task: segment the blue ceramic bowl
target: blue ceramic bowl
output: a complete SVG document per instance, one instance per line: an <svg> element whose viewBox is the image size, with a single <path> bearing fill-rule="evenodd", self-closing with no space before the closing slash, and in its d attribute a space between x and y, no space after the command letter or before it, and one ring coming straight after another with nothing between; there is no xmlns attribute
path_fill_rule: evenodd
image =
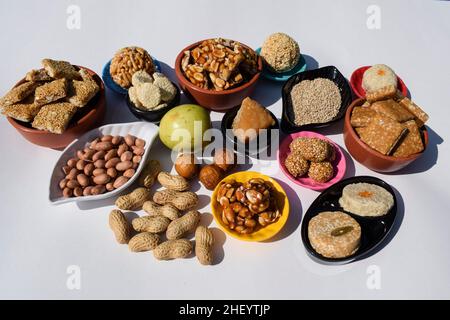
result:
<svg viewBox="0 0 450 320"><path fill-rule="evenodd" d="M299 61L296 66L292 69L286 72L280 73L275 73L271 71L263 64L262 76L269 80L281 82L287 81L290 77L301 72L305 71L307 68L306 62L303 56L304 55L301 55ZM255 51L259 56L261 49L261 48L257 48Z"/></svg>
<svg viewBox="0 0 450 320"><path fill-rule="evenodd" d="M128 91L128 90L122 87L116 83L115 82L112 78L110 72L110 68L111 60L109 60L105 65L103 68L102 73L102 78L106 86L111 90L115 92L123 95L127 95ZM161 72L161 66L158 60L156 60L153 56L152 58L154 62L156 72Z"/></svg>

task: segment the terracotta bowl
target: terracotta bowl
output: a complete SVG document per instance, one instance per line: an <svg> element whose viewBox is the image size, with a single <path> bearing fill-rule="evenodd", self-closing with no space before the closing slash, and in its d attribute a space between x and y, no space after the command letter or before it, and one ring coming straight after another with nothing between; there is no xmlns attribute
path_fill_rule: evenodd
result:
<svg viewBox="0 0 450 320"><path fill-rule="evenodd" d="M208 90L197 87L188 80L181 69L181 61L184 55L184 51L189 50L197 46L205 40L203 40L190 45L182 50L178 55L175 62L175 70L178 81L183 91L189 95L195 102L204 107L213 111L224 112L240 104L244 98L250 96L254 89L261 74L262 68L262 60L260 56L258 56L258 72L247 82L240 86L229 90L219 91ZM253 50L249 46L243 45L247 50Z"/></svg>
<svg viewBox="0 0 450 320"><path fill-rule="evenodd" d="M350 105L346 112L344 124L344 141L347 149L353 158L363 165L372 170L380 172L392 172L397 171L405 167L420 157L424 152L428 144L428 133L426 127L424 126L420 129L423 135L424 149L421 153L414 154L407 157L396 157L384 155L371 148L361 140L352 126L351 127L350 118L351 114L354 107L362 105L365 101L365 99L357 99Z"/></svg>
<svg viewBox="0 0 450 320"><path fill-rule="evenodd" d="M56 134L41 130L36 129L31 127L31 123L22 122L9 117L6 118L12 126L26 139L32 143L41 146L56 149L62 149L69 145L72 141L88 131L98 126L104 117L106 109L105 90L103 82L97 74L91 70L84 67L81 67L90 73L101 89L96 95L88 104L88 105L77 111L69 124L68 128L61 134ZM15 85L17 86L25 82L24 78Z"/></svg>

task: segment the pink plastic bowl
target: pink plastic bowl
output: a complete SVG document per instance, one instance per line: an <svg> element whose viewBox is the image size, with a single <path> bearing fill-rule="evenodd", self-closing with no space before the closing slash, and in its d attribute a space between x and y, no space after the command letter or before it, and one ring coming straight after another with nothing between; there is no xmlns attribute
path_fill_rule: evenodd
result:
<svg viewBox="0 0 450 320"><path fill-rule="evenodd" d="M303 187L317 191L321 191L340 181L344 176L346 169L346 159L340 147L331 140L320 134L308 131L303 131L301 132L293 133L285 138L281 144L277 154L279 165L284 174L294 183ZM332 179L325 183L319 183L306 176L299 178L295 178L289 173L284 164L286 158L290 153L289 145L294 139L299 137L304 137L317 138L328 141L330 143L335 147L336 155L336 159L332 163L335 173Z"/></svg>

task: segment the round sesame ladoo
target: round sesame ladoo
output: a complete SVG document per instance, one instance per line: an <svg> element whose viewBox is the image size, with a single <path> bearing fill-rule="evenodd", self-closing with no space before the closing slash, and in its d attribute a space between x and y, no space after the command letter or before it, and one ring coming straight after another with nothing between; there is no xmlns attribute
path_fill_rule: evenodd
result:
<svg viewBox="0 0 450 320"><path fill-rule="evenodd" d="M394 71L386 65L382 64L376 64L368 69L364 72L362 82L362 86L366 92L373 92L388 86L392 86L397 87L397 77Z"/></svg>
<svg viewBox="0 0 450 320"><path fill-rule="evenodd" d="M315 251L325 257L330 258L343 258L353 255L358 249L360 244L361 234L361 228L357 221L347 214L339 211L332 212L330 211L326 211L318 214L309 221L308 228L308 237L311 244Z"/></svg>
<svg viewBox="0 0 450 320"><path fill-rule="evenodd" d="M309 168L309 162L303 158L300 154L293 152L288 155L285 160L285 166L289 173L296 178L304 175L308 172Z"/></svg>
<svg viewBox="0 0 450 320"><path fill-rule="evenodd" d="M331 144L326 141L316 138L300 137L295 139L291 142L290 147L291 152L297 152L305 159L309 161L316 162L320 162L328 160L332 157L334 148Z"/></svg>
<svg viewBox="0 0 450 320"><path fill-rule="evenodd" d="M328 181L333 177L334 173L334 169L331 163L327 161L323 162L311 162L308 173L308 176L312 179L317 182L324 183Z"/></svg>
<svg viewBox="0 0 450 320"><path fill-rule="evenodd" d="M261 54L260 54L266 65L270 70L279 73L286 72L292 69L296 66L299 61L300 57L300 51L298 43L288 35L283 33L274 33L267 38L264 42L261 49Z"/></svg>

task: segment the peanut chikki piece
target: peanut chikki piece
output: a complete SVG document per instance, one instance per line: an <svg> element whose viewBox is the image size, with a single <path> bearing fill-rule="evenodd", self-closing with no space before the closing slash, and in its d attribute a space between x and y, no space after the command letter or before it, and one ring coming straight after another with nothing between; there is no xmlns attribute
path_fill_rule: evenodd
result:
<svg viewBox="0 0 450 320"><path fill-rule="evenodd" d="M393 152L393 156L398 157L406 157L413 154L421 152L424 150L424 147L421 135L418 126L414 120L410 120L403 124L408 130L408 132L404 138Z"/></svg>
<svg viewBox="0 0 450 320"><path fill-rule="evenodd" d="M60 102L58 103L53 103L43 106L38 113L34 119L32 126L37 129L42 130L48 131L53 133L60 134L64 132L77 109L77 107L67 102Z"/></svg>
<svg viewBox="0 0 450 320"><path fill-rule="evenodd" d="M394 85L390 85L375 91L369 92L366 93L366 100L372 103L378 101L393 98L397 95L397 90Z"/></svg>
<svg viewBox="0 0 450 320"><path fill-rule="evenodd" d="M33 93L38 85L38 83L30 81L31 82L26 82L11 89L6 95L1 98L0 99L0 108L2 109L6 106L14 104L19 102L23 100Z"/></svg>
<svg viewBox="0 0 450 320"><path fill-rule="evenodd" d="M69 90L68 101L74 105L80 108L86 106L88 103L96 94L100 89L98 85L87 71L81 69L80 74L82 77L83 81L73 80L69 85Z"/></svg>
<svg viewBox="0 0 450 320"><path fill-rule="evenodd" d="M368 125L372 117L376 115L375 111L369 107L358 107L358 106L353 109L351 117L351 125L354 127L364 127Z"/></svg>
<svg viewBox="0 0 450 320"><path fill-rule="evenodd" d="M36 88L35 93L35 99L34 101L37 106L42 106L66 97L68 88L68 81L63 78L45 84Z"/></svg>
<svg viewBox="0 0 450 320"><path fill-rule="evenodd" d="M49 76L56 79L63 78L70 80L72 79L79 80L81 79L81 76L73 66L73 65L68 62L64 61L58 61L50 59L43 59L42 64Z"/></svg>
<svg viewBox="0 0 450 320"><path fill-rule="evenodd" d="M8 116L17 120L25 122L31 122L35 116L39 111L41 107L35 105L33 96L28 96L24 101L11 105L7 106L3 108L2 113L6 116Z"/></svg>
<svg viewBox="0 0 450 320"><path fill-rule="evenodd" d="M27 73L25 79L28 81L49 81L53 80L47 73L45 69L34 70L34 69Z"/></svg>
<svg viewBox="0 0 450 320"><path fill-rule="evenodd" d="M389 155L398 144L400 140L408 131L403 125L385 116L377 114L372 118L367 127L355 128L362 141L372 148L385 155Z"/></svg>
<svg viewBox="0 0 450 320"><path fill-rule="evenodd" d="M378 113L386 116L390 118L399 122L405 122L414 119L414 115L405 108L400 105L392 99L387 99L389 100L377 101L372 104L371 108Z"/></svg>

